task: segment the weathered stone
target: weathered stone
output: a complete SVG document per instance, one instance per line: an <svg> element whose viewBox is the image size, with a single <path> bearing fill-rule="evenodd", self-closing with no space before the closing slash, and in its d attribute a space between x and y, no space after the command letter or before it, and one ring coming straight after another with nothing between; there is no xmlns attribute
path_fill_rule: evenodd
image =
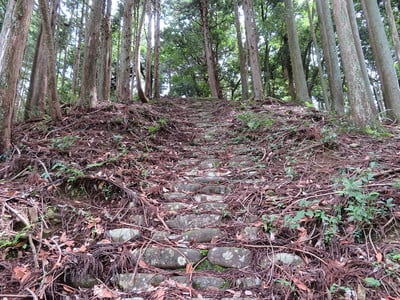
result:
<svg viewBox="0 0 400 300"><path fill-rule="evenodd" d="M176 269L185 267L189 262L194 264L201 260L203 256L199 250L193 249L189 249L181 248L177 249L169 248L162 248L153 247L146 249L142 257L142 258L146 263L159 268L166 269Z"/></svg>
<svg viewBox="0 0 400 300"><path fill-rule="evenodd" d="M260 286L262 283L262 282L259 278L255 277L247 277L245 278L241 278L237 279L235 283L238 288L248 288Z"/></svg>
<svg viewBox="0 0 400 300"><path fill-rule="evenodd" d="M144 217L141 215L134 215L130 217L131 222L136 225L141 226L145 225L144 224Z"/></svg>
<svg viewBox="0 0 400 300"><path fill-rule="evenodd" d="M199 229L188 231L182 234L183 239L186 241L190 241L199 242L197 243L209 242L214 238L220 237L222 234L221 230L220 230L216 228L202 228L204 229Z"/></svg>
<svg viewBox="0 0 400 300"><path fill-rule="evenodd" d="M219 215L208 214L206 215L200 215L190 214L188 215L179 215L172 219L166 221L166 224L170 227L174 229L191 229L198 228L215 225L219 223L220 223L222 217Z"/></svg>
<svg viewBox="0 0 400 300"><path fill-rule="evenodd" d="M244 228L243 228L241 232L241 237L242 235L243 240L248 241L253 241L258 240L258 228L256 227L252 227L248 226Z"/></svg>
<svg viewBox="0 0 400 300"><path fill-rule="evenodd" d="M92 288L98 283L96 277L90 274L83 274L85 275L74 277L76 278L71 279L70 283L71 285L72 286L76 288Z"/></svg>
<svg viewBox="0 0 400 300"><path fill-rule="evenodd" d="M219 176L208 176L204 177L197 177L193 179L195 182L202 183L215 183L226 182L227 180L226 178Z"/></svg>
<svg viewBox="0 0 400 300"><path fill-rule="evenodd" d="M198 166L199 169L211 169L217 167L218 167L219 163L219 161L215 159L208 159L210 160L206 160L200 163Z"/></svg>
<svg viewBox="0 0 400 300"><path fill-rule="evenodd" d="M166 211L172 212L176 212L183 209L188 208L189 205L185 203L181 202L169 202L171 203L166 203L162 204L162 209Z"/></svg>
<svg viewBox="0 0 400 300"><path fill-rule="evenodd" d="M220 202L224 201L224 196L222 195L211 195L201 194L197 194L194 196L194 200L197 202Z"/></svg>
<svg viewBox="0 0 400 300"><path fill-rule="evenodd" d="M110 239L114 242L126 242L130 240L138 239L141 235L141 233L139 230L130 228L117 228L119 229L115 229L107 231L107 233L110 237Z"/></svg>
<svg viewBox="0 0 400 300"><path fill-rule="evenodd" d="M252 256L251 251L247 249L243 248L229 247L216 247L211 249L208 253L208 260L213 264L231 268L243 268L249 266L251 262Z"/></svg>
<svg viewBox="0 0 400 300"><path fill-rule="evenodd" d="M163 195L164 199L166 199L168 201L182 200L187 198L187 195L185 193L177 192L170 192L168 193L164 193Z"/></svg>
<svg viewBox="0 0 400 300"><path fill-rule="evenodd" d="M152 289L156 287L166 279L163 275L156 274L134 273L126 273L124 274L118 274L114 280L121 289L126 292L130 292L147 291Z"/></svg>
<svg viewBox="0 0 400 300"><path fill-rule="evenodd" d="M265 257L261 259L260 264L260 266L264 268L268 268L272 264L282 264L295 266L299 266L305 263L304 262L299 256L298 256L294 254L281 252L283 253L276 253L269 257Z"/></svg>
<svg viewBox="0 0 400 300"><path fill-rule="evenodd" d="M204 194L225 194L229 192L229 188L223 185L208 185L201 188L200 192Z"/></svg>
<svg viewBox="0 0 400 300"><path fill-rule="evenodd" d="M152 238L155 241L165 241L169 240L169 237L170 233L165 231L157 231L153 233Z"/></svg>
<svg viewBox="0 0 400 300"><path fill-rule="evenodd" d="M198 183L178 183L180 184L176 184L175 189L178 191L183 192L187 192L194 193L200 190L202 186L202 185Z"/></svg>
<svg viewBox="0 0 400 300"><path fill-rule="evenodd" d="M228 204L220 202L209 202L207 203L203 203L198 205L197 208L200 211L207 211L216 212L220 212L221 214L227 211L228 205Z"/></svg>
<svg viewBox="0 0 400 300"><path fill-rule="evenodd" d="M216 277L206 276L194 276L192 279L192 286L196 289L208 289L213 288L222 289L226 285L226 281L224 279Z"/></svg>

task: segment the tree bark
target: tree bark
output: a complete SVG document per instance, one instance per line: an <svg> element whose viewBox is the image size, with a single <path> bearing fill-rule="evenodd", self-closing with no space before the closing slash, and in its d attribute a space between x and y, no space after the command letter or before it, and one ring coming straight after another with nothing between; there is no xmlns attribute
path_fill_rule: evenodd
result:
<svg viewBox="0 0 400 300"><path fill-rule="evenodd" d="M8 3L0 35L0 118L1 122L0 129L0 154L8 151L11 147L12 124L17 84L22 63L23 56L26 45L27 37L34 4L34 0L18 0L14 1L8 1Z"/></svg>
<svg viewBox="0 0 400 300"><path fill-rule="evenodd" d="M329 7L329 1L325 0L316 0L317 13L318 13L323 51L326 63L330 93L332 101L332 105L331 109L334 111L340 116L344 115L344 97L342 85L342 78L340 68L338 53L336 47L335 35L333 27L331 11Z"/></svg>
<svg viewBox="0 0 400 300"><path fill-rule="evenodd" d="M152 94L152 82L153 84L152 75L152 48L153 28L153 24L152 26L153 18L153 7L152 0L148 0L147 11L147 18L148 24L147 25L146 53L145 84L145 93L146 97L151 98Z"/></svg>
<svg viewBox="0 0 400 300"><path fill-rule="evenodd" d="M398 62L400 62L400 40L394 15L392 9L391 0L384 0L386 12L387 13L388 21L390 28L392 38L394 46L397 59Z"/></svg>
<svg viewBox="0 0 400 300"><path fill-rule="evenodd" d="M92 10L89 17L86 34L86 45L84 53L82 76L82 82L80 92L80 97L78 102L78 106L88 108L92 108L96 107L98 99L97 97L96 74L98 54L99 36L103 4L103 0L94 0Z"/></svg>
<svg viewBox="0 0 400 300"><path fill-rule="evenodd" d="M161 91L160 76L160 32L161 10L161 5L160 0L155 0L155 35L154 56L154 98L159 100Z"/></svg>
<svg viewBox="0 0 400 300"><path fill-rule="evenodd" d="M212 97L216 98L220 98L221 94L219 90L218 74L217 71L215 59L215 55L213 52L211 38L210 28L208 22L209 15L208 10L208 0L200 0L199 5L200 12L201 16L201 24L203 33L204 45L204 51L206 60L208 76L208 80L211 94Z"/></svg>
<svg viewBox="0 0 400 300"><path fill-rule="evenodd" d="M99 65L99 72L98 97L101 99L110 99L111 79L111 58L112 44L111 21L111 7L112 3L111 0L107 0L106 5L106 10L102 20L101 41L101 57Z"/></svg>
<svg viewBox="0 0 400 300"><path fill-rule="evenodd" d="M130 77L132 69L131 70L131 65L132 57L131 59L132 36L132 16L133 12L134 0L125 0L124 3L123 18L122 39L122 43L120 55L120 69L118 83L118 97L120 101L130 101L132 98L131 80Z"/></svg>
<svg viewBox="0 0 400 300"><path fill-rule="evenodd" d="M257 37L255 21L253 0L243 0L243 6L245 23L245 27L247 43L247 47L249 55L249 61L251 69L252 81L254 100L261 100L263 97L263 88L259 58Z"/></svg>
<svg viewBox="0 0 400 300"><path fill-rule="evenodd" d="M304 71L299 43L297 31L295 22L295 18L292 0L285 0L286 16L286 24L287 28L289 49L291 61L293 75L295 87L296 98L294 100L299 103L303 103L307 101L311 101L308 93L307 84Z"/></svg>
<svg viewBox="0 0 400 300"><path fill-rule="evenodd" d="M61 110L58 99L57 90L56 64L56 56L55 52L53 36L53 32L50 17L50 12L47 0L39 0L39 6L41 13L42 17L43 31L48 55L47 59L48 63L47 71L49 79L47 97L48 95L48 103L50 115L53 119L61 119L62 115ZM57 3L53 3L54 7L53 8L57 7Z"/></svg>
<svg viewBox="0 0 400 300"><path fill-rule="evenodd" d="M363 8L366 13L368 27L373 54L377 65L384 98L384 102L388 111L387 115L391 118L398 121L400 120L400 88L396 72L393 65L393 61L389 43L387 39L383 23L376 0L362 0Z"/></svg>
<svg viewBox="0 0 400 300"><path fill-rule="evenodd" d="M365 62L360 60L356 47L356 43L350 19L353 15L348 12L346 0L332 0L333 8L333 14L336 25L339 42L345 75L346 80L348 87L348 95L351 111L351 118L354 123L360 127L364 127L368 126L375 127L376 125L374 118L374 111L371 104L372 102L367 91L370 90L370 86L366 84L361 65Z"/></svg>
<svg viewBox="0 0 400 300"><path fill-rule="evenodd" d="M238 0L234 0L235 23L237 38L239 57L240 70L241 86L242 99L248 99L249 97L248 79L247 58L246 51L245 53L242 40L242 36L239 11L238 2Z"/></svg>
<svg viewBox="0 0 400 300"><path fill-rule="evenodd" d="M143 103L145 103L149 102L149 100L147 96L146 96L142 86L141 78L140 65L140 46L141 34L144 22L145 17L147 0L143 1L143 7L141 17L140 15L140 20L136 29L135 43L134 56L136 70L136 84L138 96L139 100Z"/></svg>

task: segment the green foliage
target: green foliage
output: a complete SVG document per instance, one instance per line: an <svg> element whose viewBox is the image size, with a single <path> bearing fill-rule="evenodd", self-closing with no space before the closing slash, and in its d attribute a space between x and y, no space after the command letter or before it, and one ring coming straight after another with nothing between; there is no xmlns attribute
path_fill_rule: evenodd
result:
<svg viewBox="0 0 400 300"><path fill-rule="evenodd" d="M58 162L52 166L52 170L56 170L56 172L57 176L62 177L67 177L67 182L73 182L79 177L81 177L85 175L83 171L79 169L69 166L61 162Z"/></svg>
<svg viewBox="0 0 400 300"><path fill-rule="evenodd" d="M364 279L364 283L369 287L380 287L381 285L380 281L372 277L367 277Z"/></svg>
<svg viewBox="0 0 400 300"><path fill-rule="evenodd" d="M201 263L197 265L196 270L199 271L208 271L223 272L227 269L223 267L218 265L215 265L211 263L206 259L201 262Z"/></svg>
<svg viewBox="0 0 400 300"><path fill-rule="evenodd" d="M347 213L347 221L354 222L359 230L363 229L365 226L369 226L373 224L373 220L387 213L393 205L392 203L393 199L391 198L384 201L382 200L377 200L380 195L376 192L368 192L364 186L373 180L372 167L360 172L360 173L349 178L345 177L340 180L342 189L338 191L340 195L348 197L348 204L344 209Z"/></svg>
<svg viewBox="0 0 400 300"><path fill-rule="evenodd" d="M271 119L265 119L265 116L249 112L247 113L243 113L237 116L237 118L241 121L242 125L248 129L250 131L255 131L259 130L263 128L269 128L273 125L274 121Z"/></svg>
<svg viewBox="0 0 400 300"><path fill-rule="evenodd" d="M78 137L74 136L70 136L68 135L60 138L56 138L52 139L51 147L55 148L59 150L67 150L73 146Z"/></svg>
<svg viewBox="0 0 400 300"><path fill-rule="evenodd" d="M10 238L0 239L0 249L9 247L13 247L17 245L23 241L27 236L27 235L31 230L31 228L29 227L24 227L23 229L19 231L14 234L13 235L11 239ZM24 245L24 247L27 247L27 245Z"/></svg>

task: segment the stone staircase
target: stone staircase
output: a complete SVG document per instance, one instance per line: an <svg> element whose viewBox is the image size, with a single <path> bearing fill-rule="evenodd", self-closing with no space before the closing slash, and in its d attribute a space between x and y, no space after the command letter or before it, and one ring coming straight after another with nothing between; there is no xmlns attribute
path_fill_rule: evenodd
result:
<svg viewBox="0 0 400 300"><path fill-rule="evenodd" d="M121 273L112 280L123 292L140 297L123 299L145 299L149 293L162 290L166 299L263 299L261 291L265 283L262 273L254 271L261 269L268 273L271 265L276 261L296 265L303 263L300 257L288 254L262 257L256 255L257 247L254 242L265 238L259 217L249 214L242 199L236 199L233 193L239 186L242 190L264 184L256 175L261 163L256 161L248 145L238 143L227 137L232 123L230 117L219 118L215 111L215 102L210 101L188 100L187 118L196 125L192 129L196 136L189 144L184 142L175 149L181 149L178 155L181 159L173 167L179 179L170 185L162 187L165 191L159 209L162 214L158 215L157 222L161 223L164 230L155 230L145 247L135 249L134 254L138 261L147 266L146 272ZM135 229L118 229L108 232L112 240L122 242L136 239L142 235L142 231Z"/></svg>

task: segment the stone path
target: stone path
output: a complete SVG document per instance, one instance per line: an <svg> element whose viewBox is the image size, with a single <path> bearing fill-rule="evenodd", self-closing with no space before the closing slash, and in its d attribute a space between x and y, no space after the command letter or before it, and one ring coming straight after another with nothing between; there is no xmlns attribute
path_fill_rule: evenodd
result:
<svg viewBox="0 0 400 300"><path fill-rule="evenodd" d="M261 183L256 171L260 168L260 163L256 161L247 145L228 138L227 134L232 124L228 118L221 118L213 112L215 103L208 101L188 101L187 119L196 124L191 133L197 134L191 143L179 145L181 159L173 168L179 176L178 180L169 186L162 187L166 190L160 210L165 213L158 219L166 230L153 232L149 246L143 249L135 249L135 256L149 266L162 270L151 273L122 273L114 279L114 283L124 292L141 294L162 287L168 289L188 287L186 299L196 299L196 292L230 290L234 294L234 298L207 298L211 299L261 299L256 291L263 287L265 279L255 274L255 268L261 268L268 272L272 262L280 261L284 263L296 265L303 264L300 257L286 253L265 257L255 257L256 247L252 248L249 244L255 241L265 239L265 233L261 232L260 220L256 217L246 213L246 207L239 204L245 199L238 199L234 208L227 200L233 197L232 192L238 184L244 189ZM140 230L132 229L118 229L109 232L113 241L124 241L133 240L141 236ZM140 297L124 299L145 299Z"/></svg>

